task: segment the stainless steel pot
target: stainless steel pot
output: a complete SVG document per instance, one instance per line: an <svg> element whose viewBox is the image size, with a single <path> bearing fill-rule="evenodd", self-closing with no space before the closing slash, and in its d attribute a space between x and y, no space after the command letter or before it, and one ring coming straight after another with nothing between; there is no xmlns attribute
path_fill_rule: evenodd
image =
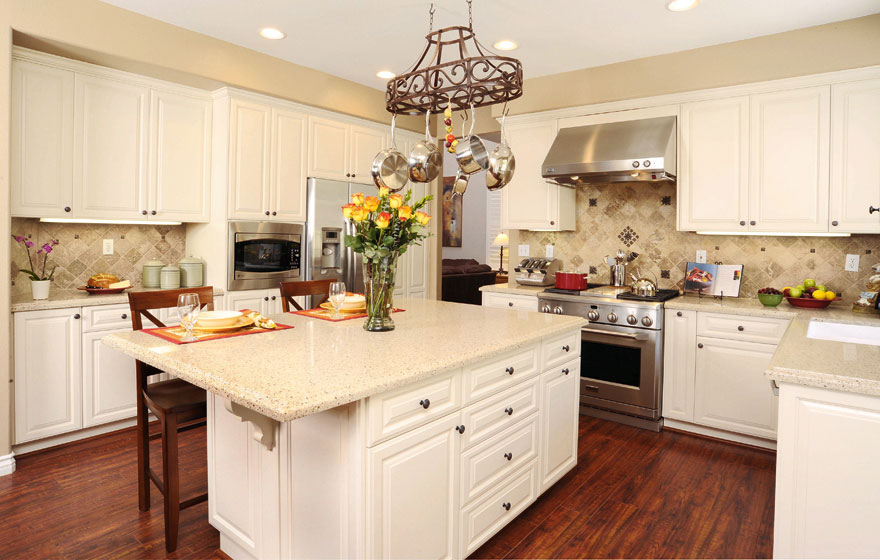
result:
<svg viewBox="0 0 880 560"><path fill-rule="evenodd" d="M461 170L467 174L472 174L489 168L489 159L488 152L483 141L479 137L473 133L475 122L475 112L473 107L471 107L471 120L470 129L466 138L462 139L459 145L461 147L460 151L456 151L456 159Z"/></svg>
<svg viewBox="0 0 880 560"><path fill-rule="evenodd" d="M406 185L409 179L408 172L408 164L407 160L401 152L397 149L395 141L396 115L393 113L391 127L391 144L389 148L378 153L373 160L371 168L371 172L375 185L380 188L387 188L393 192L397 192L403 189Z"/></svg>
<svg viewBox="0 0 880 560"><path fill-rule="evenodd" d="M438 177L442 169L442 165L443 159L442 154L430 135L429 128L430 110L426 114L426 125L425 140L417 143L410 154L408 161L408 172L410 180L416 182L427 183L432 181Z"/></svg>
<svg viewBox="0 0 880 560"><path fill-rule="evenodd" d="M514 174L515 168L515 158L512 151L506 142L505 131L505 127L506 111L502 114L501 125L501 143L495 147L489 157L489 165L486 176L486 183L487 187L490 191L499 190L508 184L511 180Z"/></svg>
<svg viewBox="0 0 880 560"><path fill-rule="evenodd" d="M463 196L467 190L469 179L469 175L465 173L460 169L457 172L455 180L453 184L453 188L451 198L453 198L456 196Z"/></svg>

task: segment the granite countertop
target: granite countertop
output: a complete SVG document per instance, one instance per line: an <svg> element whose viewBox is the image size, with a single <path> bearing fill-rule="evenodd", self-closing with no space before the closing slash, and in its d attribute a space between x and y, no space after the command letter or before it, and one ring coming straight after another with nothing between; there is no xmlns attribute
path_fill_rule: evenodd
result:
<svg viewBox="0 0 880 560"><path fill-rule="evenodd" d="M539 293L552 286L533 286L519 285L512 281L510 284L491 284L482 286L479 288L481 292L489 292L535 296Z"/></svg>
<svg viewBox="0 0 880 560"><path fill-rule="evenodd" d="M11 309L12 313L19 312L103 305L128 304L128 292L135 291L158 291L159 289L134 288L118 294L106 295L93 295L81 290L51 290L49 299L43 300L34 300L30 294L21 294L12 298ZM224 296L225 290L214 287L215 296Z"/></svg>
<svg viewBox="0 0 880 560"><path fill-rule="evenodd" d="M544 337L580 328L588 322L582 318L494 308L429 300L401 298L394 301L407 311L394 314L396 330L383 333L364 332L362 319L332 322L290 314L271 316L277 322L296 327L282 331L182 345L177 345L143 332L133 332L108 335L102 339L105 344L208 390L279 421L288 421L387 391L475 361L499 355L536 342Z"/></svg>

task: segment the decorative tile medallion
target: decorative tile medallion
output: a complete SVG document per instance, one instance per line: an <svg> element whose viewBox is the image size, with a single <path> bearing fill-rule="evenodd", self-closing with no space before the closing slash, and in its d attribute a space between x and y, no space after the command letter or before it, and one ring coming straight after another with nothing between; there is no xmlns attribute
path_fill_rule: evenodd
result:
<svg viewBox="0 0 880 560"><path fill-rule="evenodd" d="M618 239L620 239L627 247L631 247L639 238L638 234L629 226L626 226L623 231L618 234Z"/></svg>

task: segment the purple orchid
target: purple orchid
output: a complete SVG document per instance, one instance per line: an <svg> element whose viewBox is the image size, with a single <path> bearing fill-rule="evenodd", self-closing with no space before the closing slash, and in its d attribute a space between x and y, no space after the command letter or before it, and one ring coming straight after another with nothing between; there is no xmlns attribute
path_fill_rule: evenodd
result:
<svg viewBox="0 0 880 560"><path fill-rule="evenodd" d="M13 236L16 242L21 243L25 242L24 241L24 237L22 236Z"/></svg>
<svg viewBox="0 0 880 560"><path fill-rule="evenodd" d="M39 275L37 272L37 267L34 266L34 259L32 258L31 249L35 246L34 242L19 235L12 235L15 241L24 245L30 267L30 269L21 269L18 271L26 273L33 281L53 280L55 268L46 276L46 267L49 254L52 252L54 247L61 243L56 239L53 239L42 244L36 252L37 260L37 264L42 266ZM42 264L39 260L42 255Z"/></svg>
<svg viewBox="0 0 880 560"><path fill-rule="evenodd" d="M42 250L44 250L47 254L52 252L52 245L48 242L42 246Z"/></svg>
<svg viewBox="0 0 880 560"><path fill-rule="evenodd" d="M28 249L34 247L34 243L32 241L28 240L27 239L24 243L25 245Z"/></svg>

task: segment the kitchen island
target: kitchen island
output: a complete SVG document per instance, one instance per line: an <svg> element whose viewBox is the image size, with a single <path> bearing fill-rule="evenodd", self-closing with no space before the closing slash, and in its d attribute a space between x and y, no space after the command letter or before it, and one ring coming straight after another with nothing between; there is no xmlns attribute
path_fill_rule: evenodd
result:
<svg viewBox="0 0 880 560"><path fill-rule="evenodd" d="M393 315L398 329L385 333L365 333L361 319L336 323L289 314L272 317L294 329L178 346L143 332L113 334L104 339L105 344L208 390L209 515L211 524L221 532L221 549L234 558L401 557L465 557L504 526L576 464L580 331L585 319L416 299L400 299L394 303L407 310Z"/></svg>

